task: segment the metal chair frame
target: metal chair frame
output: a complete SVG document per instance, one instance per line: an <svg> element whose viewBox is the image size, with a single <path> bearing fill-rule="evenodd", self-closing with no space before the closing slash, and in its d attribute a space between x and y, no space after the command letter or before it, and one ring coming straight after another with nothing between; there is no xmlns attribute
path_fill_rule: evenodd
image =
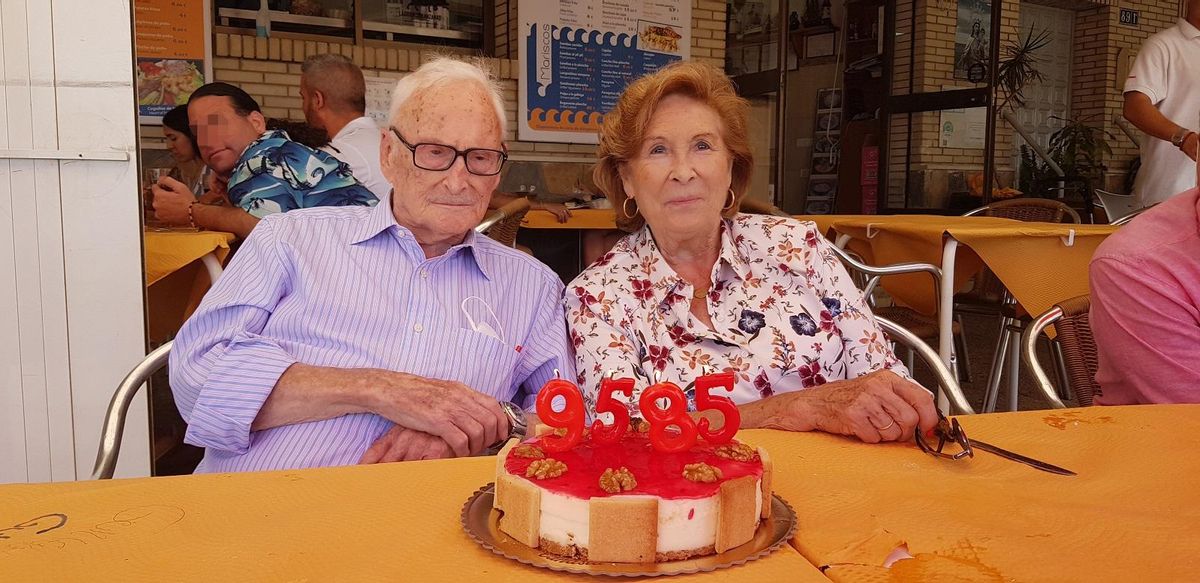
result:
<svg viewBox="0 0 1200 583"><path fill-rule="evenodd" d="M948 398L950 407L955 414L971 414L975 413L957 381L955 376L945 365L936 351L926 343L906 329L891 321L881 317L876 317L876 322L892 341L901 344L920 357L933 373L938 384L942 391Z"/></svg>
<svg viewBox="0 0 1200 583"><path fill-rule="evenodd" d="M151 352L129 372L119 385L112 398L106 412L97 454L91 479L112 479L118 459L128 410L138 392L154 373L166 365L173 342L168 341Z"/></svg>
<svg viewBox="0 0 1200 583"><path fill-rule="evenodd" d="M516 233L519 229L521 218L529 211L531 204L527 198L518 198L497 209L490 210L474 229L478 234L487 234L490 229L510 227L512 232L511 244L501 241L503 245L515 247ZM515 224L509 225L509 220Z"/></svg>
<svg viewBox="0 0 1200 583"><path fill-rule="evenodd" d="M1054 306L1031 321L1022 340L1022 353L1028 369L1034 379L1034 383L1053 408L1065 408L1066 404L1059 398L1058 391L1045 372L1037 354L1037 342L1046 328L1062 318L1063 314L1062 307Z"/></svg>

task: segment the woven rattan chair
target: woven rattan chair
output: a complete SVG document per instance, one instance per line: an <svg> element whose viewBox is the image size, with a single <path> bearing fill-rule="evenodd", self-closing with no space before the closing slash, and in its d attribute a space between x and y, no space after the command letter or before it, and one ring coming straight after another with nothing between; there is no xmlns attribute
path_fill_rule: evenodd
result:
<svg viewBox="0 0 1200 583"><path fill-rule="evenodd" d="M485 234L503 245L510 247L516 247L516 238L523 218L530 208L530 201L525 198L519 198L489 212L475 228L476 232Z"/></svg>
<svg viewBox="0 0 1200 583"><path fill-rule="evenodd" d="M991 369L986 386L982 411L987 412L995 410L1005 363L1010 357L1015 366L1009 370L1016 370L1017 349L1013 341L1014 334L1019 335L1023 326L1028 320L1028 316L1018 312L1017 305L997 277L989 269L985 269L976 277L973 289L955 295L954 302L955 321L965 330L962 314L972 314L994 318L998 324L1000 339L994 350ZM1077 224L1081 222L1079 214L1069 206L1057 200L1034 198L1017 198L995 202L968 212L962 216L985 216L1010 219L1026 222L1071 223ZM1016 409L1015 394L1010 396L1010 409ZM1016 381L1010 378L1010 387L1016 387ZM1052 349L1057 354L1058 348L1052 345Z"/></svg>
<svg viewBox="0 0 1200 583"><path fill-rule="evenodd" d="M1095 377L1098 366L1098 354L1089 319L1090 297L1083 295L1061 302L1033 320L1028 327L1023 343L1024 360L1038 387L1053 407L1061 408L1066 406L1059 397L1059 392L1050 381L1040 363L1037 354L1037 341L1046 327L1053 325L1057 333L1058 344L1061 348L1070 389L1081 406L1091 406L1098 389Z"/></svg>

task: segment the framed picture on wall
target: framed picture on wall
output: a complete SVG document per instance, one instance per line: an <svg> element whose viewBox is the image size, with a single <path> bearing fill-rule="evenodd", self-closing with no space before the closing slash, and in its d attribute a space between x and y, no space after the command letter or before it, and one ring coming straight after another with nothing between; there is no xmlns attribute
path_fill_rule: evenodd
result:
<svg viewBox="0 0 1200 583"><path fill-rule="evenodd" d="M836 46L836 31L809 35L805 37L805 58L813 58L818 57L831 56L835 54Z"/></svg>

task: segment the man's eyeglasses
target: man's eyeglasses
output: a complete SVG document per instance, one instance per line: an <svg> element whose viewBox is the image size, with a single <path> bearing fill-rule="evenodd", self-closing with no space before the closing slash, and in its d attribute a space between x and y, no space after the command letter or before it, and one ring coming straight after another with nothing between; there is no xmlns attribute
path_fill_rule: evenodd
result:
<svg viewBox="0 0 1200 583"><path fill-rule="evenodd" d="M421 169L432 171L445 171L453 166L459 156L463 157L467 169L469 173L480 176L493 176L499 173L507 159L507 154L500 150L481 148L469 148L465 150L458 150L448 145L432 143L422 143L412 144L403 138L396 128L389 128L402 143L412 152L414 165Z"/></svg>

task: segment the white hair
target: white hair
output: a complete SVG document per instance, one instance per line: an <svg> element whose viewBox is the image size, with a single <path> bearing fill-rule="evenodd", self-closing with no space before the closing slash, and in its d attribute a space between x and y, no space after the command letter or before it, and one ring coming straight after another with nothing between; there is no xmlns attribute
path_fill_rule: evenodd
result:
<svg viewBox="0 0 1200 583"><path fill-rule="evenodd" d="M394 89L389 114L389 121L395 123L406 102L415 95L434 88L461 82L476 83L486 91L492 101L502 136L506 135L507 128L504 102L499 85L479 58L469 62L446 56L439 56L428 62L398 81Z"/></svg>

